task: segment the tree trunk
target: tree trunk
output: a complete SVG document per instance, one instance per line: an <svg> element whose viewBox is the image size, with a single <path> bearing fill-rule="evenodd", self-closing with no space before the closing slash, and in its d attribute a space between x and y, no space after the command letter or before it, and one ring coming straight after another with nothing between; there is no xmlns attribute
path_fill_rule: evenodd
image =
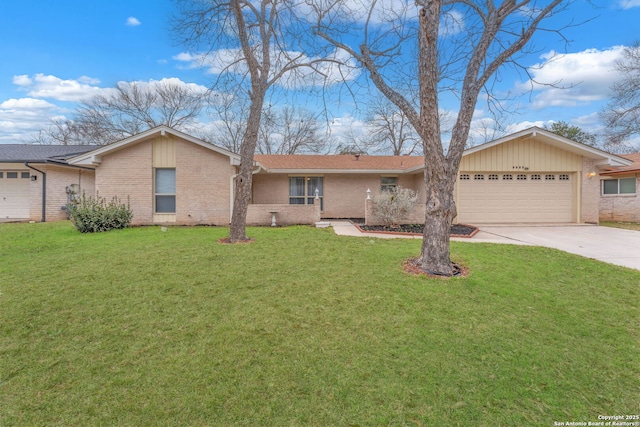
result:
<svg viewBox="0 0 640 427"><path fill-rule="evenodd" d="M253 84L254 91L252 93L250 111L246 129L241 148L241 158L239 171L235 179L234 201L230 229L230 235L229 239L231 243L235 243L245 241L249 239L246 234L246 219L252 188L252 181L254 166L254 157L260 124L264 96L266 91L261 83Z"/></svg>
<svg viewBox="0 0 640 427"><path fill-rule="evenodd" d="M457 171L452 173L448 168L448 163L443 152L440 131L440 120L438 108L438 82L439 78L438 61L438 36L441 2L435 0L427 3L420 13L419 44L420 119L420 125L417 131L423 142L425 165L424 177L426 197L425 222L421 252L416 265L427 273L449 276L453 275L453 266L450 260L450 227L456 212L453 194L453 185Z"/></svg>
<svg viewBox="0 0 640 427"><path fill-rule="evenodd" d="M433 171L425 168L425 186L427 190L427 194L425 220L421 253L417 261L418 266L427 273L446 276L452 276L454 271L453 265L450 259L450 230L453 218L457 215L453 193L453 187L451 183L455 182L455 178L451 178L444 174L434 176Z"/></svg>

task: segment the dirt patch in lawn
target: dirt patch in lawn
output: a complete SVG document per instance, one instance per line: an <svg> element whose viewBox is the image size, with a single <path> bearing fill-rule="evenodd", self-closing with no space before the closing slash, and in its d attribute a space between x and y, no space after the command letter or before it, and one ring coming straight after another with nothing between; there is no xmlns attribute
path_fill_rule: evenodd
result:
<svg viewBox="0 0 640 427"><path fill-rule="evenodd" d="M249 238L245 240L235 242L231 242L230 238L228 237L224 238L222 238L218 239L218 243L223 244L243 244L252 243L256 240L253 238Z"/></svg>
<svg viewBox="0 0 640 427"><path fill-rule="evenodd" d="M417 258L410 258L406 259L403 265L403 270L408 274L421 276L422 275L429 277L436 278L447 279L453 277L465 277L469 275L469 270L467 267L454 263L453 264L453 275L449 276L426 270L421 267L417 264Z"/></svg>

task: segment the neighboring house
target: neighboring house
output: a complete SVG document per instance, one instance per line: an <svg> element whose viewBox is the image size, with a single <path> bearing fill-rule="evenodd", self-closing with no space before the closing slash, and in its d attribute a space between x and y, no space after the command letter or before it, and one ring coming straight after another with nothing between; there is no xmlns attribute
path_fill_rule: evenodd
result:
<svg viewBox="0 0 640 427"><path fill-rule="evenodd" d="M636 153L622 156L633 162L631 165L605 171L600 173L601 182L600 213L599 217L601 221L640 222L640 197L637 196L640 189L640 153Z"/></svg>
<svg viewBox="0 0 640 427"><path fill-rule="evenodd" d="M9 162L6 150L0 152L0 162L13 165L11 170L27 172L36 179L20 189L21 194L29 192L31 202L17 210L8 210L0 204L0 218L27 218L35 221L64 219L67 215L62 208L66 203L69 186L73 192L97 193L108 199L115 196L131 204L134 224L203 224L228 225L233 207L233 185L240 159L238 155L165 126L161 126L104 147L90 147L78 155L52 158L44 154L38 160ZM631 161L564 138L538 128L532 128L465 151L456 183L457 222L476 224L487 223L598 223L600 188L597 177L598 171L631 165ZM400 186L418 191L421 203L407 222L422 222L424 218L424 160L421 156L309 155L256 155L252 197L246 221L249 225L270 224L275 216L278 224L311 224L322 219L339 218L364 218L370 223L376 222L372 215L370 198L385 189ZM41 193L48 195L46 201L42 202ZM47 173L46 184L40 171Z"/></svg>

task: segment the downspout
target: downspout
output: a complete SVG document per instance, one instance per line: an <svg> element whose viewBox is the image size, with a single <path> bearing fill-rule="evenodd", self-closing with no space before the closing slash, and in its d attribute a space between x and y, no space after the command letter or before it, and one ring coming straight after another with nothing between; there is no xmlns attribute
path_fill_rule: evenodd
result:
<svg viewBox="0 0 640 427"><path fill-rule="evenodd" d="M30 169L31 169L42 174L43 177L42 182L42 215L41 222L45 222L46 218L46 173L34 167L30 166L28 162L25 162L24 165Z"/></svg>
<svg viewBox="0 0 640 427"><path fill-rule="evenodd" d="M229 220L229 224L231 224L233 212L234 202L234 198L235 178L236 178L238 174L237 173L230 176L230 209Z"/></svg>

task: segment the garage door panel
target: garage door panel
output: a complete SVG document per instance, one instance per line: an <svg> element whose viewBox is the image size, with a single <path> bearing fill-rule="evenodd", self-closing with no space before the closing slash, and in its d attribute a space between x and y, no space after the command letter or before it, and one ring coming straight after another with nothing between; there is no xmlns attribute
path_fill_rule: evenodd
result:
<svg viewBox="0 0 640 427"><path fill-rule="evenodd" d="M498 179L486 180L488 174L484 174L486 179L474 179L478 174L466 174L467 179L459 180L458 217L458 222L494 223L503 222L573 222L573 188L567 174L563 174L564 180L558 180L559 174L538 174L534 173L520 174L507 173L500 173ZM526 177L526 179L517 179L518 175ZM510 175L513 179L504 179ZM461 178L466 175L462 173Z"/></svg>
<svg viewBox="0 0 640 427"><path fill-rule="evenodd" d="M29 174L27 171L4 171L0 170L0 218L21 219L29 217L29 187L30 179L28 178Z"/></svg>

